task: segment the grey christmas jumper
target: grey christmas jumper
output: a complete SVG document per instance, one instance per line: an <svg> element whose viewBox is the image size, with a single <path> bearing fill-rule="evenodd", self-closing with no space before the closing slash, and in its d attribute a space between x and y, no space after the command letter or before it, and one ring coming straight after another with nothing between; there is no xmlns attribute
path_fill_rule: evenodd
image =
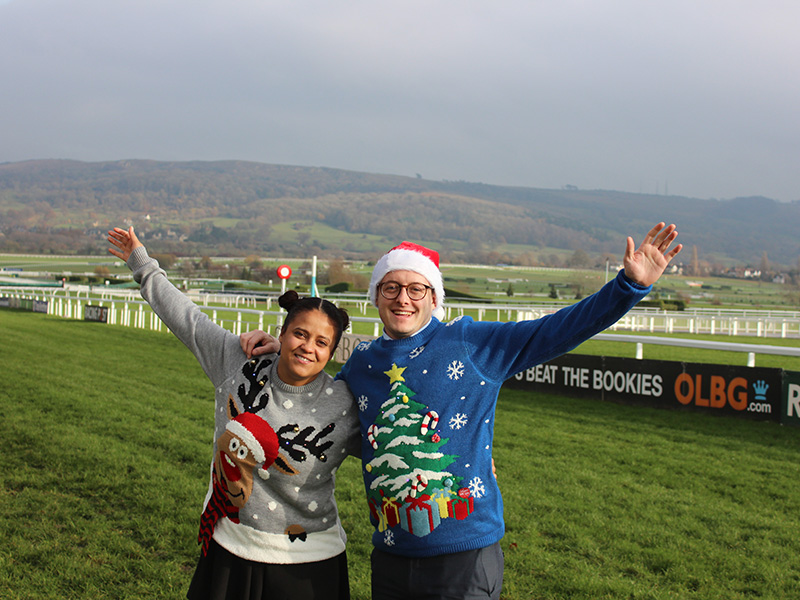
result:
<svg viewBox="0 0 800 600"><path fill-rule="evenodd" d="M239 424L235 430L230 427L234 416L248 412L263 418L277 435L279 457L269 465L257 465L244 478L253 482L244 505L216 522L212 536L221 546L240 558L272 564L303 563L324 560L341 554L345 548L346 536L340 522L334 496L335 473L348 454L359 454L358 412L346 383L334 380L324 371L309 385L297 387L285 384L277 376L278 355L267 355L249 361L240 347L238 336L213 323L196 305L171 283L156 261L148 256L143 246L132 251L127 263L141 287L141 294L165 324L193 353L215 388L215 430L210 483L204 507L212 497L215 461L223 461L225 448L219 448L217 443L226 431L245 431Z"/></svg>

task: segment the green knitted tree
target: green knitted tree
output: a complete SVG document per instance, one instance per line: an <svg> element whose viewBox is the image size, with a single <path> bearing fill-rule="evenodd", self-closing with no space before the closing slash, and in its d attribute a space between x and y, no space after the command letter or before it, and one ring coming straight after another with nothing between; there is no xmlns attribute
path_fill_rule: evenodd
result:
<svg viewBox="0 0 800 600"><path fill-rule="evenodd" d="M457 456L444 454L440 448L447 443L449 438L442 438L436 430L439 415L427 410L427 406L413 399L416 395L405 383L401 373L406 369L393 364L392 369L386 373L390 380L390 394L381 407L379 415L368 431L368 438L375 451L374 456L367 466L367 471L375 478L371 484L370 495L378 500L382 497L404 500L410 495L414 496L418 488L428 495L438 488L455 488L462 477L457 477L447 471L447 467L454 462Z"/></svg>

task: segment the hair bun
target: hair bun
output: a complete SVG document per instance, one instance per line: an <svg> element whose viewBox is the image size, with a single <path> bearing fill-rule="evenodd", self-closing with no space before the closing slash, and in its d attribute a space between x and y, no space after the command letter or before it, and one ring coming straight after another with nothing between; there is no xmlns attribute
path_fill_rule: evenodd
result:
<svg viewBox="0 0 800 600"><path fill-rule="evenodd" d="M337 307L337 309L341 317L342 325L342 333L348 328L350 320L348 312L345 309Z"/></svg>
<svg viewBox="0 0 800 600"><path fill-rule="evenodd" d="M280 307L288 311L294 304L300 300L298 293L294 290L287 291L278 298L278 303Z"/></svg>

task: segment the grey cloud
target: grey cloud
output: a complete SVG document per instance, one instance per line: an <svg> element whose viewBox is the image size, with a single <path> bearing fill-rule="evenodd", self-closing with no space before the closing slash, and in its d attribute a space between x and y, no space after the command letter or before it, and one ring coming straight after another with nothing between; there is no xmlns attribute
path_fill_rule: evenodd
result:
<svg viewBox="0 0 800 600"><path fill-rule="evenodd" d="M0 4L0 76L5 83L1 101L0 161L34 158L208 160L234 158L276 163L314 165L501 184L552 187L573 184L581 187L669 193L702 197L763 195L783 200L800 199L795 165L799 163L798 128L800 39L791 28L800 15L800 4L771 0L762 3L678 0L667 5L624 0L603 2L510 0L505 2L371 2L176 1L8 0Z"/></svg>

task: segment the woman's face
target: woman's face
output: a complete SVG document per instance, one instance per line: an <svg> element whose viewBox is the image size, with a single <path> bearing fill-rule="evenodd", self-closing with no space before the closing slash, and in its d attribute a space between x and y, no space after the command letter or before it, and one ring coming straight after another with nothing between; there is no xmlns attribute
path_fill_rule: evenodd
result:
<svg viewBox="0 0 800 600"><path fill-rule="evenodd" d="M309 310L294 316L288 325L283 327L279 339L281 346L281 351L278 366L278 375L283 382L295 386L305 385L313 381L323 369L331 357L331 352L335 339L335 328L326 314L320 310Z"/></svg>

